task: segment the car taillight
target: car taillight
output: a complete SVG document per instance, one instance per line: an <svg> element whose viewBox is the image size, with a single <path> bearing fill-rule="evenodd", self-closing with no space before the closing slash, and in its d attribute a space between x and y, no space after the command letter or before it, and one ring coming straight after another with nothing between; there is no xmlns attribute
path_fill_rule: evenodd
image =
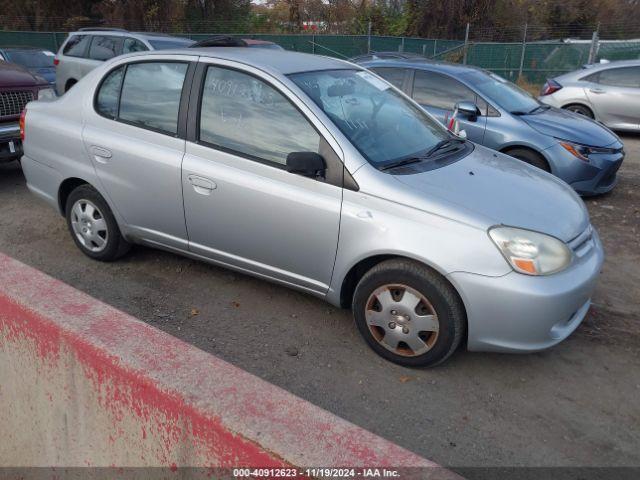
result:
<svg viewBox="0 0 640 480"><path fill-rule="evenodd" d="M59 65L60 62L58 58L56 57L54 57L53 64L55 66Z"/></svg>
<svg viewBox="0 0 640 480"><path fill-rule="evenodd" d="M543 87L541 92L541 96L549 95L554 93L561 89L563 87L557 81L550 79L545 83Z"/></svg>
<svg viewBox="0 0 640 480"><path fill-rule="evenodd" d="M25 132L26 112L27 112L26 108L22 110L20 117L19 123L20 137L23 142L24 142L25 138Z"/></svg>

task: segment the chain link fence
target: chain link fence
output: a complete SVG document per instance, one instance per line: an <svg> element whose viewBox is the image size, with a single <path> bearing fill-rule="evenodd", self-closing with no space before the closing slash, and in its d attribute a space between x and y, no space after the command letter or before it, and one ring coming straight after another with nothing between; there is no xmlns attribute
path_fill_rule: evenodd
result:
<svg viewBox="0 0 640 480"><path fill-rule="evenodd" d="M611 60L640 59L640 34L629 40L604 40L598 27L567 31L524 25L498 32L505 41L489 41L485 39L497 37L495 31L473 29L467 24L465 39L436 39L371 35L339 35L308 33L293 34L271 33L232 33L233 36L273 41L288 50L338 57L344 59L368 53L393 51L414 53L433 59L476 66L489 70L510 80L534 86L542 84L546 79L580 68L584 64L596 62L602 59ZM0 31L0 45L26 45L50 50L56 52L66 37L66 32L16 31ZM206 33L174 32L175 35L201 40L213 34ZM571 33L575 34L573 38L564 37ZM223 33L216 29L215 34Z"/></svg>

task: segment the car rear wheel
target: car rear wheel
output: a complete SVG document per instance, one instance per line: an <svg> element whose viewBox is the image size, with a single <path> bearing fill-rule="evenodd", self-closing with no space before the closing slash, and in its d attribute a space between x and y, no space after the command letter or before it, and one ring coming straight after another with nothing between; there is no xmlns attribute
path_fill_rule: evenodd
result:
<svg viewBox="0 0 640 480"><path fill-rule="evenodd" d="M100 261L112 261L124 255L129 249L130 245L123 237L111 210L102 196L90 185L81 185L72 191L67 200L66 207L66 216L68 227L74 241L80 250L89 257Z"/></svg>
<svg viewBox="0 0 640 480"><path fill-rule="evenodd" d="M568 105L562 108L572 112L577 113L591 119L595 118L594 117L594 115L592 111L587 107L583 105L575 104L571 104L573 105Z"/></svg>
<svg viewBox="0 0 640 480"><path fill-rule="evenodd" d="M546 160L541 156L535 152L527 149L513 149L505 152L510 156L536 167L541 169L547 172L551 171L549 166Z"/></svg>
<svg viewBox="0 0 640 480"><path fill-rule="evenodd" d="M466 319L463 305L456 291L443 277L426 266L405 259L395 259L382 262L365 274L357 285L352 306L357 327L368 344L376 353L393 362L404 366L417 367L434 366L446 360L458 347L465 331Z"/></svg>

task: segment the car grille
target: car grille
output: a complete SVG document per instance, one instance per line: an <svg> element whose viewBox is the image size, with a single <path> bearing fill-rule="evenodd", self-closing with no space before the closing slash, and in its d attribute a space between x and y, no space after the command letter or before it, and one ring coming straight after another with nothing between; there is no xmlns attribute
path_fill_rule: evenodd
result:
<svg viewBox="0 0 640 480"><path fill-rule="evenodd" d="M578 257L582 257L590 252L594 246L593 237L593 229L591 225L588 225L586 229L580 234L568 243L569 246Z"/></svg>
<svg viewBox="0 0 640 480"><path fill-rule="evenodd" d="M34 99L34 95L32 91L10 91L8 92L0 92L0 117L9 116L15 116L20 114L24 108L26 104Z"/></svg>

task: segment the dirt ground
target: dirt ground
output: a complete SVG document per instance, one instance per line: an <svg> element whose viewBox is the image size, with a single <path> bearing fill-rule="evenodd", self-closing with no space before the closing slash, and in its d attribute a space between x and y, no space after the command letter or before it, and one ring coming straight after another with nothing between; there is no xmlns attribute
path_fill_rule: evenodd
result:
<svg viewBox="0 0 640 480"><path fill-rule="evenodd" d="M592 310L586 320L568 340L547 352L525 355L507 355L459 352L440 368L413 371L388 363L369 350L359 336L348 311L338 310L310 296L246 276L166 253L139 247L118 263L102 264L87 259L73 244L63 219L28 193L18 164L0 166L0 250L65 282L290 391L353 422L441 464L461 471L470 478L498 478L497 471L459 470L465 467L550 466L640 466L640 136L623 136L628 156L620 172L620 183L612 194L585 200L604 243L607 256Z"/></svg>

